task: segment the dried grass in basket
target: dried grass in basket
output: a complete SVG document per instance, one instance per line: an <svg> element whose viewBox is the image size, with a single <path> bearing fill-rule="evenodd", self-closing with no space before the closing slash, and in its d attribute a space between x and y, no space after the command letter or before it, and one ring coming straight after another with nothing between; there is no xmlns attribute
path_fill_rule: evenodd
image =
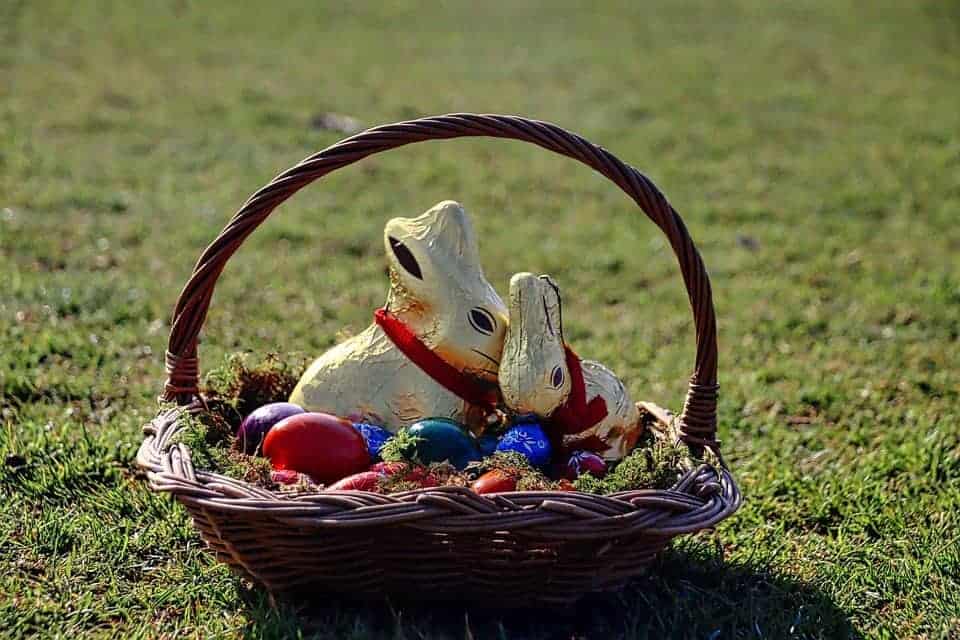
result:
<svg viewBox="0 0 960 640"><path fill-rule="evenodd" d="M716 327L710 284L703 262L678 214L649 179L602 148L555 125L514 116L453 114L380 126L352 136L298 163L251 196L200 258L176 305L166 358L167 379L162 398L179 406L164 410L143 429L147 435L137 455L153 490L170 493L188 509L198 530L217 557L273 593L308 585L319 590L366 596L388 595L424 599L465 599L509 606L570 603L588 592L616 587L638 574L673 537L712 527L739 508L742 495L720 456L716 435L717 361ZM630 490L603 496L571 492L519 492L481 497L465 487L428 488L388 495L355 491L285 495L193 467L189 449L173 437L188 422L184 415L199 408L197 341L219 276L229 258L278 205L316 179L376 153L425 140L483 136L521 140L580 161L607 177L628 194L667 236L678 260L693 312L696 332L696 360L683 409L675 424L677 437L696 451L712 450L719 463L691 469L670 490Z"/></svg>

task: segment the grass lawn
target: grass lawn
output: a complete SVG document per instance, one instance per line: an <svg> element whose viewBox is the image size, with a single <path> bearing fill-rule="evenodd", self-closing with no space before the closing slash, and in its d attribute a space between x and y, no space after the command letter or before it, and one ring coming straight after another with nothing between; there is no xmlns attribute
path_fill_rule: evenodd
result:
<svg viewBox="0 0 960 640"><path fill-rule="evenodd" d="M957 638L960 627L960 7L953 0L764 2L482 3L269 3L248 8L229 2L6 2L0 8L0 636L426 638ZM370 125L453 110L516 113L557 122L608 148L652 177L684 217L712 274L720 334L721 437L747 501L742 510L714 532L679 541L644 578L619 594L590 597L574 610L521 613L324 601L271 608L264 594L239 581L207 554L181 508L147 491L132 465L142 426L156 410L170 310L199 253L248 195L281 170L343 136L318 126L318 115L336 111ZM692 321L675 260L661 235L616 188L577 164L517 142L459 141L418 145L373 158L314 185L283 206L236 255L223 275L204 334L201 367L237 350L320 353L343 331L363 328L387 291L380 233L389 216L418 214L442 198L459 199L474 216L488 277L503 292L513 271L549 272L565 291L567 335L577 350L625 375L633 396L679 409L693 357Z"/></svg>

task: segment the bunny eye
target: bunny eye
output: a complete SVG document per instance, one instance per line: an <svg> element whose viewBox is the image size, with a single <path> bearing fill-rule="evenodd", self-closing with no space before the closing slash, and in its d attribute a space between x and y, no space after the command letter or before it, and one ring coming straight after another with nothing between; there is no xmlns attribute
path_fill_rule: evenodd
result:
<svg viewBox="0 0 960 640"><path fill-rule="evenodd" d="M558 365L553 369L551 378L552 384L554 388L558 388L563 385L564 380L564 376L562 368Z"/></svg>
<svg viewBox="0 0 960 640"><path fill-rule="evenodd" d="M487 311L479 307L472 308L468 315L469 321L472 327L479 332L488 335L493 335L496 325L496 321L492 315Z"/></svg>
<svg viewBox="0 0 960 640"><path fill-rule="evenodd" d="M390 236L389 241L391 249L396 257L398 261L405 270L418 279L423 280L422 272L419 264L415 257L406 245L402 242L394 237Z"/></svg>

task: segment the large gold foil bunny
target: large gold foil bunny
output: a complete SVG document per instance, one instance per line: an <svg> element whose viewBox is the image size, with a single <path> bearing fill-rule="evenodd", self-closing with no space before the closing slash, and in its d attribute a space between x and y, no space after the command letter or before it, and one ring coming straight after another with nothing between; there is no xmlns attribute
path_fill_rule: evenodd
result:
<svg viewBox="0 0 960 640"><path fill-rule="evenodd" d="M532 413L549 419L549 431L565 450L584 449L594 451L608 460L619 460L632 449L642 430L638 408L631 400L621 380L609 369L600 363L580 359L564 341L559 287L547 276L535 276L529 273L518 273L511 278L509 296L509 322L500 369L499 379L504 403L516 413Z"/></svg>
<svg viewBox="0 0 960 640"><path fill-rule="evenodd" d="M385 226L384 241L390 267L390 288L386 306L375 314L375 322L361 333L329 350L312 363L289 398L309 411L320 411L379 424L393 431L425 417L446 416L474 428L481 427L498 402L497 376L507 322L505 305L483 274L474 230L461 204L445 200L416 218L393 218Z"/></svg>

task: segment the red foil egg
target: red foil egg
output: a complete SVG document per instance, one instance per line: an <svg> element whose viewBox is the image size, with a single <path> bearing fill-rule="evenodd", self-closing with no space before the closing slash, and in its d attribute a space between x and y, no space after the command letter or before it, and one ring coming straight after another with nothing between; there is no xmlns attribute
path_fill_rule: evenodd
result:
<svg viewBox="0 0 960 640"><path fill-rule="evenodd" d="M365 471L345 477L328 487L327 491L345 490L368 491L374 491L379 480L383 475L375 471Z"/></svg>
<svg viewBox="0 0 960 640"><path fill-rule="evenodd" d="M349 421L325 413L302 413L287 418L274 425L264 440L263 451L275 470L292 470L307 474L320 483L330 484L340 479L366 469L370 461L365 440Z"/></svg>
<svg viewBox="0 0 960 640"><path fill-rule="evenodd" d="M517 478L499 469L495 469L485 473L472 483L471 487L477 494L485 494L515 491L517 483Z"/></svg>

